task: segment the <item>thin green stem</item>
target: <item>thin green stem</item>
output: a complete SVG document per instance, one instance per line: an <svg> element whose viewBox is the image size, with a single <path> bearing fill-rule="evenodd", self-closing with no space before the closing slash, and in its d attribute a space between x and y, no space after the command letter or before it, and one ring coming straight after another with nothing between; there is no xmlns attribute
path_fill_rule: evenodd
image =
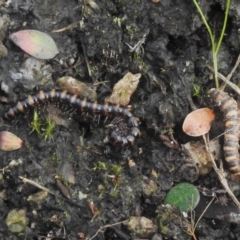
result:
<svg viewBox="0 0 240 240"><path fill-rule="evenodd" d="M226 28L228 17L229 10L231 2L231 0L227 0L226 4L226 8L225 13L224 21L221 33L221 35L218 42L217 46L215 50L216 55L218 54L222 41Z"/></svg>
<svg viewBox="0 0 240 240"><path fill-rule="evenodd" d="M210 39L212 47L213 64L214 70L215 82L216 88L219 88L218 78L217 71L218 73L217 59L217 55L215 53L215 40L212 32L210 26L209 26L205 17L201 9L196 0L193 0L194 3L200 15L202 20L206 27L209 34Z"/></svg>
<svg viewBox="0 0 240 240"><path fill-rule="evenodd" d="M214 73L215 85L217 89L219 88L218 75L218 62L217 55L215 51L212 51L213 57L213 61Z"/></svg>
<svg viewBox="0 0 240 240"><path fill-rule="evenodd" d="M226 5L226 9L225 14L224 21L221 33L221 35L217 44L217 46L216 46L214 37L211 29L207 22L206 18L203 13L201 9L196 0L193 0L194 4L196 7L200 15L202 20L206 27L211 41L212 47L213 60L214 72L215 82L216 88L219 88L218 75L218 65L217 56L222 42L226 27L227 23L229 10L230 6L231 0L227 0Z"/></svg>
<svg viewBox="0 0 240 240"><path fill-rule="evenodd" d="M211 41L212 47L215 51L215 44L214 37L211 30L210 26L209 26L205 17L201 9L196 0L193 0L194 3L202 19L202 20L206 27L209 34L210 39Z"/></svg>

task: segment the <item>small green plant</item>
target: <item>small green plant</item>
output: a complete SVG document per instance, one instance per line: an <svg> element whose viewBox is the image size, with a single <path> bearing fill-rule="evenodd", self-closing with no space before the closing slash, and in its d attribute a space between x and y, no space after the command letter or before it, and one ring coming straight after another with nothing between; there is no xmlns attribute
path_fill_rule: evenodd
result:
<svg viewBox="0 0 240 240"><path fill-rule="evenodd" d="M111 171L115 176L119 176L120 175L122 170L122 166L116 164L112 164L111 167Z"/></svg>
<svg viewBox="0 0 240 240"><path fill-rule="evenodd" d="M27 150L28 148L29 152L32 152L34 148L32 147L34 146L28 145L27 146Z"/></svg>
<svg viewBox="0 0 240 240"><path fill-rule="evenodd" d="M53 163L51 162L59 163L60 161L60 157L55 153L52 154L52 155L48 157L47 161Z"/></svg>
<svg viewBox="0 0 240 240"><path fill-rule="evenodd" d="M106 172L108 177L103 179L102 180L103 185L100 191L100 195L101 197L106 193L106 189L109 189L109 186L111 186L110 189L110 195L114 197L118 196L119 192L119 190L118 189L121 183L121 178L122 166L115 164L108 164L104 162L99 161L95 163L93 168L91 169L94 171L102 171ZM109 185L110 184L112 185Z"/></svg>
<svg viewBox="0 0 240 240"><path fill-rule="evenodd" d="M227 0L226 3L226 7L224 20L223 25L220 37L217 43L212 31L198 3L197 4L197 0L193 0L194 3L201 17L203 22L207 29L211 42L212 48L213 62L214 68L215 82L216 88L219 88L218 75L218 66L217 57L223 38L226 28L228 17L229 10L230 6L231 0Z"/></svg>
<svg viewBox="0 0 240 240"><path fill-rule="evenodd" d="M51 139L53 138L52 136L54 129L56 125L54 121L48 118L46 120L46 124L45 129L44 127L40 136L43 138L44 138L45 142L47 139Z"/></svg>
<svg viewBox="0 0 240 240"><path fill-rule="evenodd" d="M126 26L127 33L130 35L133 35L134 33L134 31L131 26Z"/></svg>
<svg viewBox="0 0 240 240"><path fill-rule="evenodd" d="M39 137L41 134L41 129L42 123L37 111L35 109L33 115L33 119L31 123L32 132L31 130L30 134L35 131L38 135Z"/></svg>
<svg viewBox="0 0 240 240"><path fill-rule="evenodd" d="M64 205L64 201L62 200L57 200L57 204L60 206L63 206Z"/></svg>
<svg viewBox="0 0 240 240"><path fill-rule="evenodd" d="M68 218L69 217L69 213L66 211L64 211L63 214L65 218Z"/></svg>
<svg viewBox="0 0 240 240"><path fill-rule="evenodd" d="M41 118L38 113L37 110L34 110L33 117L33 121L32 119L31 126L32 130L31 133L35 131L40 138L44 138L45 141L49 139L52 139L52 135L55 127L56 125L54 121L48 118Z"/></svg>
<svg viewBox="0 0 240 240"><path fill-rule="evenodd" d="M91 169L94 171L102 171L106 172L110 175L115 175L116 177L120 177L118 176L120 175L122 170L122 166L115 164L108 164L104 162L98 161L99 162L95 163L93 168Z"/></svg>
<svg viewBox="0 0 240 240"><path fill-rule="evenodd" d="M103 162L99 161L96 163L94 163L94 167L91 169L94 171L100 170L107 171L108 169L107 164Z"/></svg>
<svg viewBox="0 0 240 240"><path fill-rule="evenodd" d="M199 96L201 94L202 90L202 86L201 85L193 84L193 96Z"/></svg>

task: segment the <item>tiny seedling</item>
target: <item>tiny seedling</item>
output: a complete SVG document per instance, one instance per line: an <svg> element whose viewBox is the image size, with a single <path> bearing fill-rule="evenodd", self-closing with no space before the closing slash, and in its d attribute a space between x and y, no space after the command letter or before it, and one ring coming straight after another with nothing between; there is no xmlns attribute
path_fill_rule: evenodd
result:
<svg viewBox="0 0 240 240"><path fill-rule="evenodd" d="M39 137L41 134L41 129L42 123L37 111L38 110L34 110L33 117L33 119L31 123L32 132L31 130L30 134L35 131L38 135Z"/></svg>
<svg viewBox="0 0 240 240"><path fill-rule="evenodd" d="M108 171L108 167L106 163L99 161L96 163L94 163L94 168L93 166L92 170L95 171L99 170Z"/></svg>
<svg viewBox="0 0 240 240"><path fill-rule="evenodd" d="M91 169L94 171L102 171L106 172L110 175L120 176L118 175L120 175L122 170L122 166L115 164L108 164L104 162L99 161L96 163L94 163L94 167Z"/></svg>
<svg viewBox="0 0 240 240"><path fill-rule="evenodd" d="M69 213L66 211L64 211L63 214L65 218L68 218L69 217Z"/></svg>
<svg viewBox="0 0 240 240"><path fill-rule="evenodd" d="M106 178L102 179L103 183L103 186L100 191L100 196L102 197L109 185L109 184L111 182L113 186L113 187L110 188L110 195L114 197L117 197L119 193L119 191L118 189L120 185L121 179L122 166L115 164L108 164L104 162L98 161L99 162L95 163L93 168L91 169L94 171L103 171L107 173L108 178ZM109 182L109 179L111 179L111 181Z"/></svg>
<svg viewBox="0 0 240 240"><path fill-rule="evenodd" d="M41 134L41 137L44 138L45 141L49 139L52 139L53 137L52 135L55 127L56 125L54 121L48 118L46 120L46 125Z"/></svg>
<svg viewBox="0 0 240 240"><path fill-rule="evenodd" d="M116 176L119 176L120 175L122 170L122 166L115 164L113 164L109 167L111 168L111 172Z"/></svg>
<svg viewBox="0 0 240 240"><path fill-rule="evenodd" d="M34 148L32 147L34 146L28 145L27 146L27 150L28 148L29 152L32 152Z"/></svg>
<svg viewBox="0 0 240 240"><path fill-rule="evenodd" d="M229 10L230 6L231 0L227 0L226 3L226 7L224 20L223 25L220 37L217 43L212 31L202 11L202 10L197 2L197 0L193 0L194 3L200 15L203 22L206 27L209 34L210 40L211 40L212 50L213 61L214 71L215 82L216 88L219 88L218 75L218 65L217 56L220 48L226 28L228 17Z"/></svg>
<svg viewBox="0 0 240 240"><path fill-rule="evenodd" d="M198 96L201 94L202 90L202 86L201 85L193 84L193 96L197 97Z"/></svg>
<svg viewBox="0 0 240 240"><path fill-rule="evenodd" d="M41 118L38 113L37 110L34 110L33 117L33 121L32 119L31 126L32 130L30 133L30 134L35 131L40 138L44 138L45 141L49 139L52 139L52 135L55 127L56 125L54 121L48 118Z"/></svg>
<svg viewBox="0 0 240 240"><path fill-rule="evenodd" d="M52 165L53 164L58 164L60 161L60 157L55 153L53 153L53 154L49 156L46 160L47 160L47 163Z"/></svg>

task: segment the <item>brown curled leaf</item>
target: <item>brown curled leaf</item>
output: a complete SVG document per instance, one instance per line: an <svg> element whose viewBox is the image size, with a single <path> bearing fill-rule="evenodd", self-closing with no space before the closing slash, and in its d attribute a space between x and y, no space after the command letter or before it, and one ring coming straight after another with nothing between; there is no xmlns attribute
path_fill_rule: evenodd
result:
<svg viewBox="0 0 240 240"><path fill-rule="evenodd" d="M60 191L66 198L70 199L70 195L69 191L66 186L62 183L58 176L57 177L56 175L55 180L56 185Z"/></svg>
<svg viewBox="0 0 240 240"><path fill-rule="evenodd" d="M215 115L213 110L208 108L203 108L196 110L188 114L184 121L182 128L185 133L190 136L196 137L201 136L207 133L210 129L212 121L215 119Z"/></svg>
<svg viewBox="0 0 240 240"><path fill-rule="evenodd" d="M115 84L113 90L112 95L106 98L105 101L108 102L125 106L130 102L130 98L135 91L138 85L140 77L141 77L141 73L135 74L128 72L128 73L124 75L124 77Z"/></svg>

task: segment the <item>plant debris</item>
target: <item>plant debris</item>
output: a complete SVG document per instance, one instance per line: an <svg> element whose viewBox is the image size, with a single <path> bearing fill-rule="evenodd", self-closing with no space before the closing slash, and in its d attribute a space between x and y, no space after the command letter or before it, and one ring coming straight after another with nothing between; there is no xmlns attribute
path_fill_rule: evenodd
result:
<svg viewBox="0 0 240 240"><path fill-rule="evenodd" d="M10 132L6 131L1 131L0 134L0 149L6 151L11 151L16 150L22 147L24 143L23 140L22 140L14 134Z"/></svg>
<svg viewBox="0 0 240 240"><path fill-rule="evenodd" d="M54 41L50 36L45 33L35 30L21 30L10 35L10 39L17 45L24 50L24 51L38 59L50 59L52 58L59 52L56 45Z"/></svg>
<svg viewBox="0 0 240 240"><path fill-rule="evenodd" d="M130 98L135 91L138 85L141 75L140 73L136 74L133 74L129 72L128 73L124 75L124 77L115 84L113 90L112 95L106 98L105 99L106 102L111 102L109 103L117 104L125 106L130 102Z"/></svg>
<svg viewBox="0 0 240 240"><path fill-rule="evenodd" d="M209 132L209 129L210 131L212 121L215 119L215 115L213 110L208 108L202 108L197 110L196 110L188 114L184 121L183 126L183 131L190 136L198 137L203 135Z"/></svg>

